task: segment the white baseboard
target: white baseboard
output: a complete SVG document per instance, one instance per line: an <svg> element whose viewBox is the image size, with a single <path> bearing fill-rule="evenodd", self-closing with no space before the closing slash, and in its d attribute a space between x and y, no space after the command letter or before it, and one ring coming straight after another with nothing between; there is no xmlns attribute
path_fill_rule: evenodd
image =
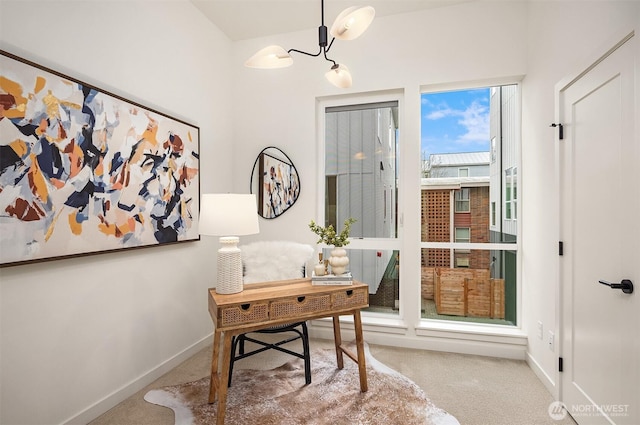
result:
<svg viewBox="0 0 640 425"><path fill-rule="evenodd" d="M199 341L160 364L146 373L136 378L102 399L62 423L65 425L80 424L85 424L90 422L145 387L200 351L213 341L213 332Z"/></svg>
<svg viewBox="0 0 640 425"><path fill-rule="evenodd" d="M555 400L559 400L559 391L558 387L555 382L542 368L537 361L533 358L529 352L527 352L526 357L526 362L534 373L547 389L551 393Z"/></svg>

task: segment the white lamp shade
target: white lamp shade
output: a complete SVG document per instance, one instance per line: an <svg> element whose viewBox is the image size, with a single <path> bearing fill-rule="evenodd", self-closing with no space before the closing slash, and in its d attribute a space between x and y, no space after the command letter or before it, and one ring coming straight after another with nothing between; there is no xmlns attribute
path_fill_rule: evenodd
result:
<svg viewBox="0 0 640 425"><path fill-rule="evenodd" d="M246 67L254 68L269 69L286 67L293 64L293 60L289 53L281 46L271 45L260 50L245 62Z"/></svg>
<svg viewBox="0 0 640 425"><path fill-rule="evenodd" d="M351 87L352 83L352 78L351 74L349 70L346 66L342 64L338 64L333 66L325 75L328 81L335 86L341 88L347 88Z"/></svg>
<svg viewBox="0 0 640 425"><path fill-rule="evenodd" d="M330 30L330 34L337 39L346 40L352 40L358 37L365 32L375 17L375 9L370 6L353 6L346 9L340 13L334 22Z"/></svg>
<svg viewBox="0 0 640 425"><path fill-rule="evenodd" d="M201 198L201 202L199 222L199 232L202 235L217 236L237 236L255 234L259 233L259 229L256 196L252 194L203 194Z"/></svg>

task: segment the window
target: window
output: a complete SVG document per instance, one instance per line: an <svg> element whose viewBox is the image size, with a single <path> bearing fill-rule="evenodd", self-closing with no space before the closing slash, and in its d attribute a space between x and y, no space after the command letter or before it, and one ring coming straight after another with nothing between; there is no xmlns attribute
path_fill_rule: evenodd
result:
<svg viewBox="0 0 640 425"><path fill-rule="evenodd" d="M318 179L326 188L317 200L319 206L317 221L332 224L340 230L345 219L352 216L358 220L352 227L349 249L350 269L355 279L369 284L369 306L364 319L374 316L391 322L421 320L426 324L432 319L481 322L504 325L517 325L516 306L520 304L517 281L518 229L522 222L513 219L517 214L517 168L519 164L519 91L516 85L469 88L452 92L434 91L421 93L420 111L410 110L411 114L421 117L420 149L400 137L403 96L401 90L350 96L331 96L319 99L318 120L324 132ZM471 317L462 313L439 313L434 294L436 272L452 268L450 275L476 276L494 281L504 302L504 317ZM512 220L505 219L506 169L512 169L510 188ZM420 262L399 260L406 257L402 249L412 249L419 236ZM415 169L410 174L400 169L406 164ZM419 194L412 194L415 181L419 181ZM403 271L408 269L411 279L402 280ZM406 211L406 205L416 206L420 211ZM422 168L416 162L415 153L421 156ZM405 231L419 226L419 234ZM421 202L414 204L414 195L418 195Z"/></svg>
<svg viewBox="0 0 640 425"><path fill-rule="evenodd" d="M468 257L460 257L456 258L456 267L459 268L469 268L470 266L470 262Z"/></svg>
<svg viewBox="0 0 640 425"><path fill-rule="evenodd" d="M517 168L510 168L505 171L505 184L506 182L505 191L505 220L513 220L517 219Z"/></svg>
<svg viewBox="0 0 640 425"><path fill-rule="evenodd" d="M455 212L470 212L470 198L469 194L470 192L468 188L457 190L455 192Z"/></svg>
<svg viewBox="0 0 640 425"><path fill-rule="evenodd" d="M421 157L429 159L426 165L427 172L421 175L421 239L422 295L421 299L422 319L469 320L464 313L450 313L447 307L437 304L446 294L435 295L430 292L431 275L438 270L465 268L464 272L454 272L451 276L473 276L466 279L490 279L496 287L502 288L504 316L472 319L488 323L516 325L517 319L517 221L517 170L520 150L519 93L517 84L446 91L423 92L421 102Z"/></svg>
<svg viewBox="0 0 640 425"><path fill-rule="evenodd" d="M518 196L517 185L517 167L514 167L513 170L511 178L512 178L511 184L512 190L512 208L513 218L517 220L517 200Z"/></svg>
<svg viewBox="0 0 640 425"><path fill-rule="evenodd" d="M512 198L511 175L511 169L507 169L509 170L505 170L505 220L512 220L512 212L511 208L512 206L511 202Z"/></svg>
<svg viewBox="0 0 640 425"><path fill-rule="evenodd" d="M471 229L468 227L455 227L455 233L454 237L456 243L467 243L471 242ZM456 266L458 266L459 260L461 258L469 258L466 256L459 256L462 254L467 254L471 251L467 249L457 249L453 252L456 258Z"/></svg>
<svg viewBox="0 0 640 425"><path fill-rule="evenodd" d="M455 230L455 242L467 243L471 241L471 229L467 227L468 228L464 228L456 227Z"/></svg>
<svg viewBox="0 0 640 425"><path fill-rule="evenodd" d="M332 224L338 233L342 230L344 221L351 217L357 220L351 227L351 237L358 238L359 247L349 246L349 269L354 278L369 285L369 310L386 314L398 314L400 292L399 279L399 251L393 246L389 249L380 249L380 239L390 239L396 244L398 228L397 212L398 170L396 154L398 149L398 100L324 107L324 170L325 192L323 210L325 226ZM329 253L327 248L324 254L328 257Z"/></svg>

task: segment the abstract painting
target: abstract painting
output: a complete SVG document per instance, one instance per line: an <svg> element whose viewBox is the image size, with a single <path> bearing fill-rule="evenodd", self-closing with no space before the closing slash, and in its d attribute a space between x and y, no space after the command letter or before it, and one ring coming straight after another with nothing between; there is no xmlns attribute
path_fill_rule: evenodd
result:
<svg viewBox="0 0 640 425"><path fill-rule="evenodd" d="M259 163L260 187L258 192L259 196L259 214L264 218L270 219L278 217L291 207L298 197L300 192L300 187L298 175L295 168L292 164L274 157L263 152L259 157Z"/></svg>
<svg viewBox="0 0 640 425"><path fill-rule="evenodd" d="M199 182L199 128L95 87L0 50L0 235L0 267L48 259L193 240L198 240Z"/></svg>

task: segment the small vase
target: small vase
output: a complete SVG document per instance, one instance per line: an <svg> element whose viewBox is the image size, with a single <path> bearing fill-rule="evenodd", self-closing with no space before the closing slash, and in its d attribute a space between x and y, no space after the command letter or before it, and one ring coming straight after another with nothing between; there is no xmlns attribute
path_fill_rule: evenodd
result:
<svg viewBox="0 0 640 425"><path fill-rule="evenodd" d="M318 255L319 263L314 266L314 275L320 277L320 276L324 276L326 273L326 269L325 265L323 261L323 254L321 251Z"/></svg>
<svg viewBox="0 0 640 425"><path fill-rule="evenodd" d="M329 263L331 266L331 271L333 275L341 275L345 272L347 267L349 263L349 259L347 253L345 249L341 247L336 247L332 249L330 254Z"/></svg>
<svg viewBox="0 0 640 425"><path fill-rule="evenodd" d="M324 264L321 263L314 266L314 275L317 276L324 276L325 272L325 269Z"/></svg>

